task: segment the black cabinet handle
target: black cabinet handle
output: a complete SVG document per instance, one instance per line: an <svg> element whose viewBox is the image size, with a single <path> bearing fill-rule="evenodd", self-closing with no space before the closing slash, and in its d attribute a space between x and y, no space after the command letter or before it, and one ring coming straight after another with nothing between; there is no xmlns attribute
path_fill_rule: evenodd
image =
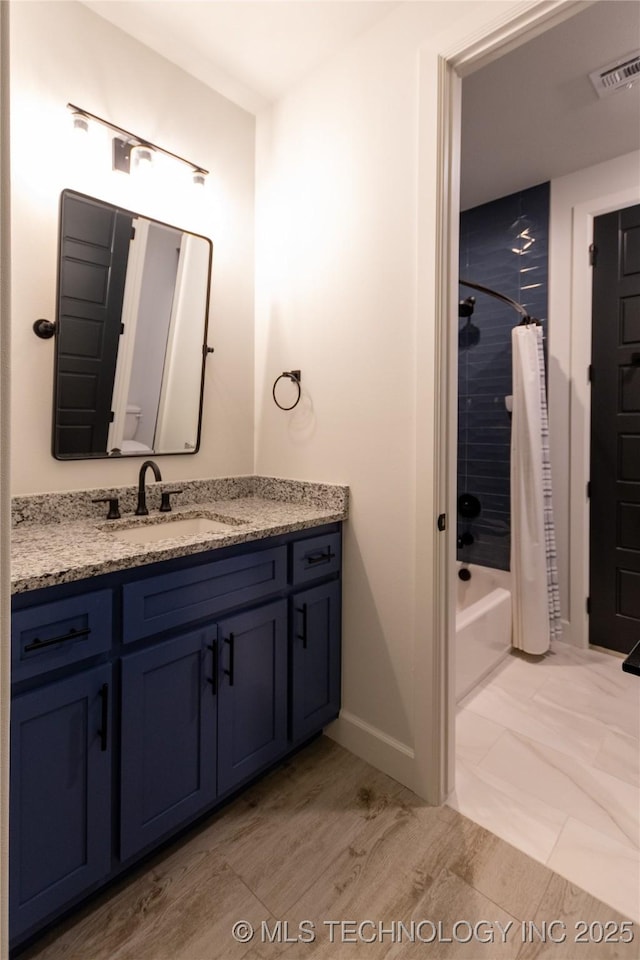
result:
<svg viewBox="0 0 640 960"><path fill-rule="evenodd" d="M104 683L100 689L101 707L101 726L99 731L101 750L103 752L107 751L108 739L108 718L109 696L109 687L108 683Z"/></svg>
<svg viewBox="0 0 640 960"><path fill-rule="evenodd" d="M223 641L229 645L229 670L225 669L224 672L229 678L229 686L234 686L234 670L235 638L233 633L230 633L228 638Z"/></svg>
<svg viewBox="0 0 640 960"><path fill-rule="evenodd" d="M33 641L24 647L24 651L27 652L38 649L42 649L48 646L89 635L91 631L90 627L79 630L71 628L67 634L45 640L42 640L36 637Z"/></svg>
<svg viewBox="0 0 640 960"><path fill-rule="evenodd" d="M212 685L212 695L215 697L217 693L217 678L218 674L217 653L217 641L212 644L208 644L206 648L212 651L212 676L206 678L208 683Z"/></svg>
<svg viewBox="0 0 640 960"><path fill-rule="evenodd" d="M307 566L311 566L326 562L330 562L335 556L329 548L327 551L316 554L307 555L305 559Z"/></svg>
<svg viewBox="0 0 640 960"><path fill-rule="evenodd" d="M302 633L297 635L298 639L302 640L303 649L307 649L307 604L304 602L301 608L296 608L296 612L300 613L302 617Z"/></svg>

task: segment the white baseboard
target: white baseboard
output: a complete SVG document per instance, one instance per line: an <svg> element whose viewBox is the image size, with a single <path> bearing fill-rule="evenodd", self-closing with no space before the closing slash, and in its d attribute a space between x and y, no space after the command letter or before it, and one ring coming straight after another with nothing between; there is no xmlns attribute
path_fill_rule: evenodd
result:
<svg viewBox="0 0 640 960"><path fill-rule="evenodd" d="M323 733L348 750L394 779L411 789L415 789L415 757L413 749L347 711L342 710L338 719L327 727Z"/></svg>
<svg viewBox="0 0 640 960"><path fill-rule="evenodd" d="M561 621L562 633L561 640L566 643L580 649L587 650L589 645L587 637L580 635L581 629L576 631L575 626L569 621L562 619Z"/></svg>

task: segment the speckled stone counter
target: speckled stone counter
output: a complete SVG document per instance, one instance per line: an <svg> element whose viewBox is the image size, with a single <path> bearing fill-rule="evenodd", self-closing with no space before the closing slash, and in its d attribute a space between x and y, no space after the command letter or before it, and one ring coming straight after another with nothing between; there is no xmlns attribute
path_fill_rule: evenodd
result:
<svg viewBox="0 0 640 960"><path fill-rule="evenodd" d="M12 514L12 593L19 593L250 541L346 519L348 512L348 486L263 477L241 477L207 480L147 484L148 517L134 517L138 486L48 494L14 498ZM224 522L224 532L177 536L170 531L172 518L203 517ZM130 543L118 537L118 531L159 523L166 525L167 537L148 544ZM121 520L106 520L106 504L91 501L106 497L119 497ZM181 490L173 498L174 508L170 514L158 513L162 490Z"/></svg>

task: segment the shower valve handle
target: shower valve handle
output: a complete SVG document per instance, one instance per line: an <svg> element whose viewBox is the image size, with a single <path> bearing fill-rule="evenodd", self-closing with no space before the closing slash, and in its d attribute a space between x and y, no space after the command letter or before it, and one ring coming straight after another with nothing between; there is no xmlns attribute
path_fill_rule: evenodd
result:
<svg viewBox="0 0 640 960"><path fill-rule="evenodd" d="M474 542L474 538L470 531L465 531L462 535L458 537L457 543L458 547L471 546Z"/></svg>

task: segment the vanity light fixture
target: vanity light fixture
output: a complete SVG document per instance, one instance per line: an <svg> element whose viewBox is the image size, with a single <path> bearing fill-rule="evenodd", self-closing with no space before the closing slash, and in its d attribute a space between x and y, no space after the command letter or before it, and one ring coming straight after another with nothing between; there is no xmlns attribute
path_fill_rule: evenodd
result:
<svg viewBox="0 0 640 960"><path fill-rule="evenodd" d="M152 164L154 153L160 153L172 158L185 165L191 169L194 184L203 185L209 172L202 167L172 152L69 102L66 106L71 112L75 129L88 131L90 121L94 121L116 134L113 138L113 150L112 169L120 171L130 173L133 165L139 167Z"/></svg>

